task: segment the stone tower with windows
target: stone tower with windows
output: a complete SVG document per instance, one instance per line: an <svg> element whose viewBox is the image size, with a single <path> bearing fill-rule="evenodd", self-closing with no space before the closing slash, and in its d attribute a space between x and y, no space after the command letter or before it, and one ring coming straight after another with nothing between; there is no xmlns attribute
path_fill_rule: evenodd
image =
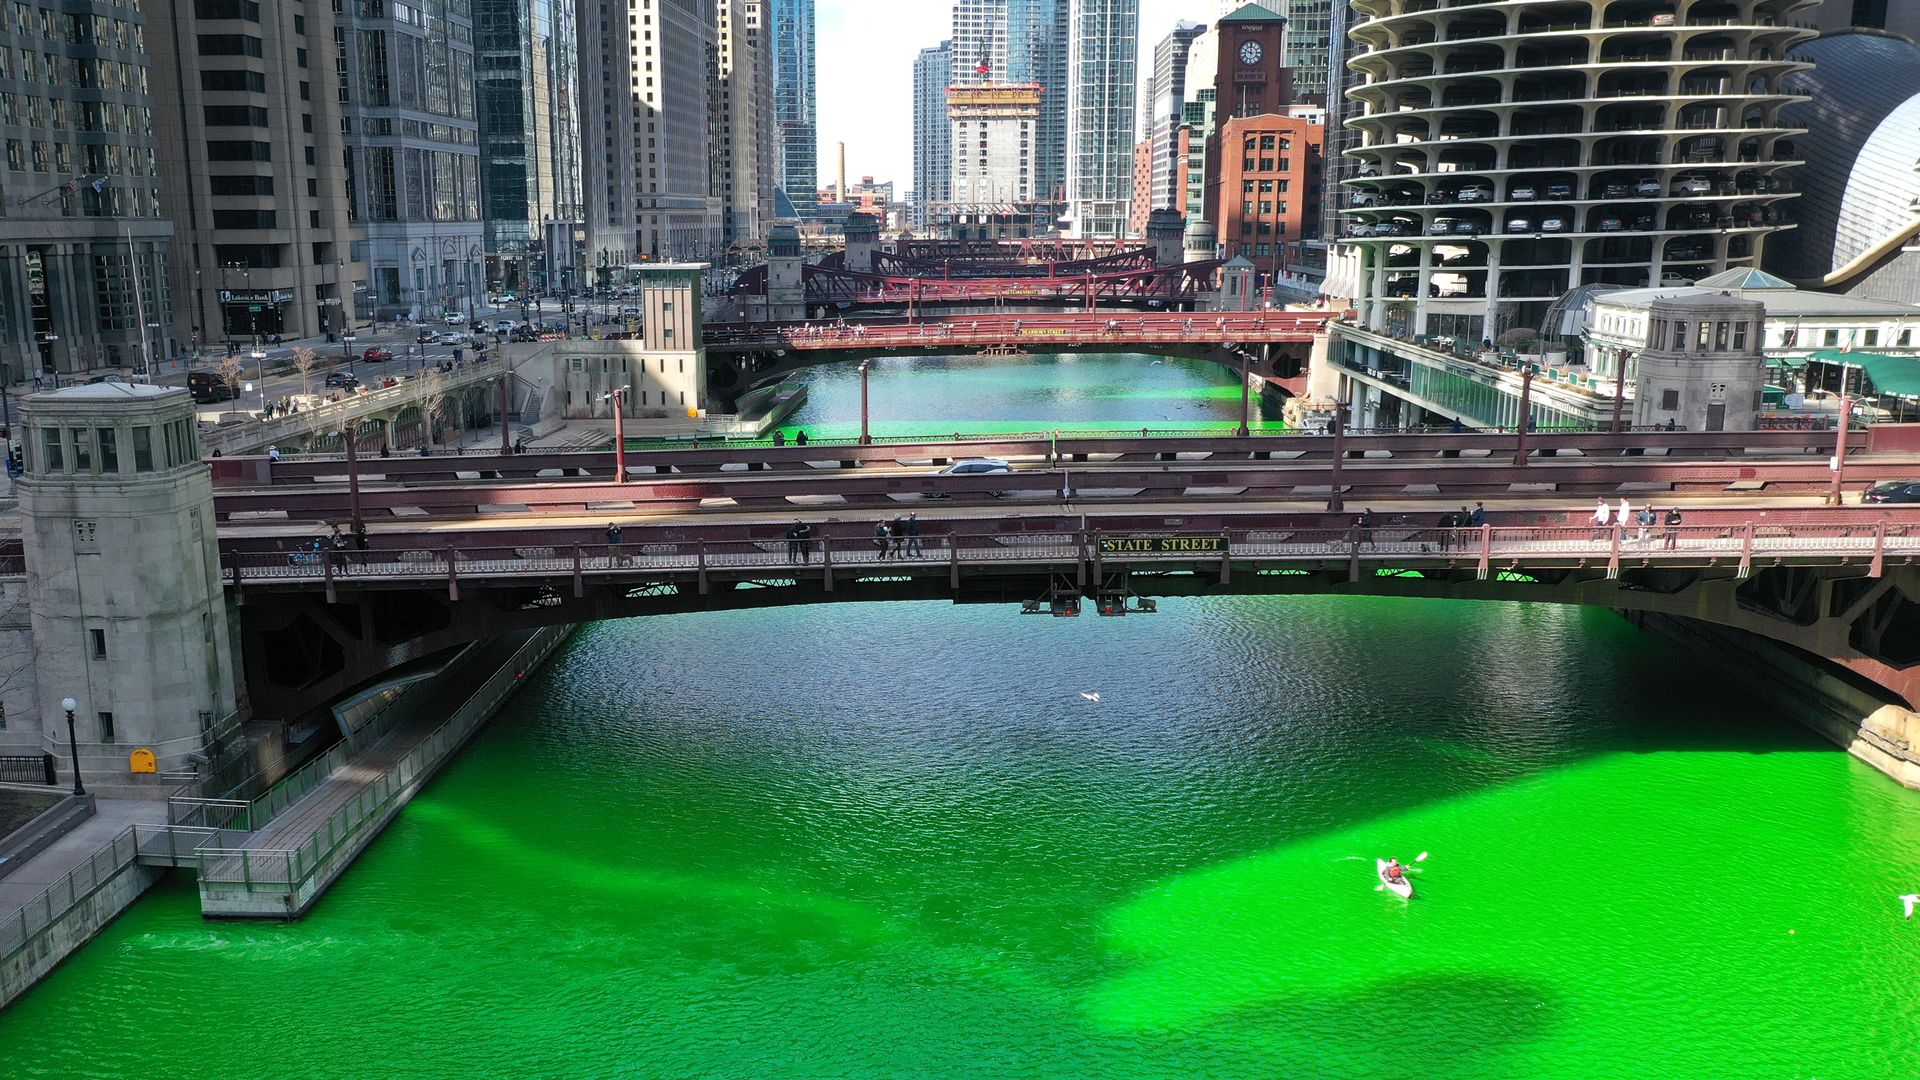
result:
<svg viewBox="0 0 1920 1080"><path fill-rule="evenodd" d="M1634 387L1632 422L1639 427L1673 425L1688 431L1749 431L1757 424L1767 368L1760 348L1766 310L1762 303L1725 294L1675 296L1657 300L1650 305L1647 343L1630 370Z"/></svg>
<svg viewBox="0 0 1920 1080"><path fill-rule="evenodd" d="M88 782L127 783L132 751L150 749L162 773L189 768L237 714L242 680L232 645L214 523L210 469L200 460L194 406L185 389L103 382L33 395L21 402L19 436L26 449L26 472L18 483L40 729L45 749L66 761L64 699L73 697L81 770Z"/></svg>

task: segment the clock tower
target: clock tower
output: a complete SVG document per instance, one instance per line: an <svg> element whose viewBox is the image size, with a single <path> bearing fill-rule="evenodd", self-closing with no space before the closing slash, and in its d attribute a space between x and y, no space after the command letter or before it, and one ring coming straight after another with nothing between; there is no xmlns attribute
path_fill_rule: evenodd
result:
<svg viewBox="0 0 1920 1080"><path fill-rule="evenodd" d="M1246 4L1225 15L1217 25L1219 55L1216 70L1216 124L1231 118L1272 114L1285 115L1293 102L1293 76L1284 59L1286 18L1257 3Z"/></svg>

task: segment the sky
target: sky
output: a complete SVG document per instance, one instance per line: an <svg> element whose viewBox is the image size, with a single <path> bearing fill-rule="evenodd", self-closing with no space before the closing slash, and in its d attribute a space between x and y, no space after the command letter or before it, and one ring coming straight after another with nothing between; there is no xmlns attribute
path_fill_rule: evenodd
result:
<svg viewBox="0 0 1920 1080"><path fill-rule="evenodd" d="M912 184L912 111L913 67L920 49L937 45L951 35L951 0L816 0L816 102L819 131L819 181L825 187L837 176L837 142L847 143L847 172L852 183L869 174L882 183L892 179L901 198ZM1206 0L1140 0L1141 18L1140 44L1145 60L1178 20L1207 21L1217 5ZM1150 72L1150 63L1139 65L1142 81Z"/></svg>

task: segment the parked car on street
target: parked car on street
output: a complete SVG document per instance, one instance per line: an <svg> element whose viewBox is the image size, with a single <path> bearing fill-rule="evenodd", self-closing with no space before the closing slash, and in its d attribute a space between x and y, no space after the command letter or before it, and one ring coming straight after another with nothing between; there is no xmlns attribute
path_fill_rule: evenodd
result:
<svg viewBox="0 0 1920 1080"><path fill-rule="evenodd" d="M367 362L382 362L392 360L395 356L390 350L380 347L370 347L361 355L361 360Z"/></svg>
<svg viewBox="0 0 1920 1080"><path fill-rule="evenodd" d="M440 340L440 336L439 332L429 329L423 329L416 334L415 341L419 344L432 344L436 343Z"/></svg>
<svg viewBox="0 0 1920 1080"><path fill-rule="evenodd" d="M330 388L338 388L351 389L359 385L359 381L352 373L341 371L331 371L326 374L324 381L324 386Z"/></svg>

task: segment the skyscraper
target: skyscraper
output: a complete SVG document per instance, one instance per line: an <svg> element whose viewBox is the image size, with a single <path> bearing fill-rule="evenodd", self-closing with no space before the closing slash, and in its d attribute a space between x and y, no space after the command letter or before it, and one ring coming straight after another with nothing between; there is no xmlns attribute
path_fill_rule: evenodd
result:
<svg viewBox="0 0 1920 1080"><path fill-rule="evenodd" d="M490 289L539 292L577 285L575 233L583 226L580 180L580 139L576 68L578 59L574 5L568 0L474 0L482 207L485 220L487 279Z"/></svg>
<svg viewBox="0 0 1920 1080"><path fill-rule="evenodd" d="M1182 121L1187 157L1183 180L1185 186L1184 205L1178 197L1172 206L1184 212L1189 222L1201 221L1205 213L1205 177L1207 173L1207 145L1213 131L1215 88L1218 65L1218 45L1220 34L1216 23L1195 38L1189 47L1185 79L1186 94L1182 112Z"/></svg>
<svg viewBox="0 0 1920 1080"><path fill-rule="evenodd" d="M1066 169L1067 213L1074 236L1115 237L1125 235L1129 224L1137 111L1138 0L1069 0Z"/></svg>
<svg viewBox="0 0 1920 1080"><path fill-rule="evenodd" d="M774 113L780 134L781 161L779 185L800 210L817 203L818 186L814 0L768 0L772 11L773 45Z"/></svg>
<svg viewBox="0 0 1920 1080"><path fill-rule="evenodd" d="M957 0L953 9L953 64L948 105L953 126L953 220L941 223L958 237L1025 236L1050 232L1064 207L1067 80L1068 0Z"/></svg>
<svg viewBox="0 0 1920 1080"><path fill-rule="evenodd" d="M1739 77L1695 76L1692 24L1621 25L1608 10L1578 11L1545 0L1504 8L1357 12L1351 31L1361 113L1348 121L1359 137L1347 150L1358 168L1346 181L1345 243L1359 250L1367 279L1359 299L1362 317L1372 329L1483 340L1517 328L1540 328L1553 303L1580 285L1652 287L1760 265L1768 236L1790 225L1788 173L1798 162L1793 128L1781 114L1796 98L1784 81L1803 66L1788 51L1813 33L1778 22L1799 0L1732 0L1715 6L1715 18L1748 30L1715 38L1715 71L1738 71ZM1493 83L1470 71L1452 43L1466 40L1513 65L1512 79ZM1651 58L1631 65L1588 65L1587 58L1628 53ZM1563 50L1547 26L1570 26L1579 51ZM1560 133L1568 116L1581 118L1571 131L1605 135L1544 139L1537 132ZM1463 94L1476 95L1472 109L1455 111Z"/></svg>
<svg viewBox="0 0 1920 1080"><path fill-rule="evenodd" d="M1329 92L1328 70L1334 7L1348 8L1348 0L1269 0L1266 6L1286 18L1285 62L1294 72L1295 95L1297 99L1326 103Z"/></svg>
<svg viewBox="0 0 1920 1080"><path fill-rule="evenodd" d="M773 125L765 107L772 97L772 58L765 19L768 0L722 0L718 3L720 96L725 107L717 143L720 162L717 175L723 204L723 240L734 251L758 247L771 223L776 164L772 151Z"/></svg>
<svg viewBox="0 0 1920 1080"><path fill-rule="evenodd" d="M17 80L0 99L0 133L6 138L5 212L0 218L0 359L7 381L20 382L42 373L79 373L99 367L133 367L141 358L142 322L171 325L166 276L171 228L161 216L155 164L154 93L149 84L149 28L142 10L102 0L81 0L52 8L12 5L0 15L0 44L10 69L0 76ZM81 173L101 186L74 182Z"/></svg>
<svg viewBox="0 0 1920 1080"><path fill-rule="evenodd" d="M920 229L928 226L933 205L950 202L952 195L952 131L947 104L947 89L952 67L952 41L948 40L935 47L922 49L916 61L914 72L913 223Z"/></svg>
<svg viewBox="0 0 1920 1080"><path fill-rule="evenodd" d="M583 70L590 73L581 86L583 131L589 132L583 148L589 255L598 282L642 259L712 258L723 244L718 199L712 177L715 110L710 92L718 70L717 19L713 0L607 0L608 13L579 24Z"/></svg>
<svg viewBox="0 0 1920 1080"><path fill-rule="evenodd" d="M1154 208L1185 209L1184 162L1180 154L1180 129L1186 122L1186 106L1189 87L1186 80L1192 43L1206 31L1204 24L1182 22L1155 46L1146 127L1152 162L1150 193Z"/></svg>
<svg viewBox="0 0 1920 1080"><path fill-rule="evenodd" d="M471 4L452 5L430 20L408 4L346 4L335 18L335 66L341 78L349 189L355 215L366 231L366 253L374 302L382 314L412 311L423 317L445 310L466 310L481 297L485 276ZM301 51L295 66L326 63Z"/></svg>
<svg viewBox="0 0 1920 1080"><path fill-rule="evenodd" d="M301 14L287 5L206 2L150 5L150 51L158 110L159 175L175 225L176 256L171 268L180 339L215 343L269 334L299 337L343 329L354 312L353 280L363 270L353 249L360 236L350 227L342 149L339 77L334 62L336 16L323 10Z"/></svg>

